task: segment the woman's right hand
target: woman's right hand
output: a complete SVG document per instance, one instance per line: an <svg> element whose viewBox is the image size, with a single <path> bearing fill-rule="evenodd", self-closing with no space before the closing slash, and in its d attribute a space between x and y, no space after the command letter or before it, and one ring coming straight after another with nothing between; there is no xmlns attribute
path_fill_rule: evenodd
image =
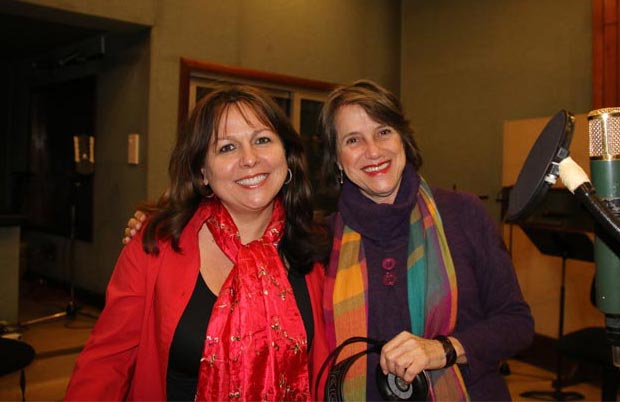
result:
<svg viewBox="0 0 620 402"><path fill-rule="evenodd" d="M127 225L124 231L124 236L122 240L122 244L128 244L135 235L140 231L142 227L142 223L146 220L147 215L139 210L136 210L133 217L128 220Z"/></svg>
<svg viewBox="0 0 620 402"><path fill-rule="evenodd" d="M384 345L381 351L380 364L384 374L390 372L404 380L407 383L411 383L414 379L422 370L443 368L445 361L445 355L442 344L436 340L419 337L407 331L403 331Z"/></svg>

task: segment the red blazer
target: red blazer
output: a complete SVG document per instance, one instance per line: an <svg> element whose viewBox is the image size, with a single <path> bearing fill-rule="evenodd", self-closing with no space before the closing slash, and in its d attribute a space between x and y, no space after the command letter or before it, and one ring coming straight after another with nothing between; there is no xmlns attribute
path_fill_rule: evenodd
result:
<svg viewBox="0 0 620 402"><path fill-rule="evenodd" d="M207 216L200 207L183 231L179 243L183 253L175 253L168 243L159 243L160 251L158 256L148 255L142 249L141 235L124 247L118 260L107 288L106 305L97 322L85 347L78 358L65 396L65 400L144 400L153 401L166 400L166 379L169 351L174 332L192 293L199 270L198 232ZM313 311L314 335L309 358L313 393L318 370L328 353L321 303L322 299L324 273L322 265L316 264L312 272L305 276ZM319 387L320 395L312 395L315 400L322 399L324 379Z"/></svg>

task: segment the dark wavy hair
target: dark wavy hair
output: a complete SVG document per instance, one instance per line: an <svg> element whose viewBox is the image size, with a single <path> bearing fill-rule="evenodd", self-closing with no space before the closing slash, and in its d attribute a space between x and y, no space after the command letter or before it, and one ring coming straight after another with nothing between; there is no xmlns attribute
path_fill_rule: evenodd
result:
<svg viewBox="0 0 620 402"><path fill-rule="evenodd" d="M418 170L422 164L422 156L413 136L413 131L403 113L401 104L397 97L386 89L370 80L358 80L349 85L339 87L332 91L322 109L319 119L319 126L323 148L322 167L323 183L328 186L339 188L339 183L337 179L340 173L337 163L337 134L335 124L336 115L340 107L347 105L358 105L363 108L370 117L377 122L393 127L399 134L404 145L407 160Z"/></svg>
<svg viewBox="0 0 620 402"><path fill-rule="evenodd" d="M231 85L216 89L203 98L196 106L177 139L169 164L170 188L158 202L144 232L143 247L147 253L155 254L159 252L157 241L170 241L172 248L180 253L179 240L182 231L204 199L212 194L211 188L204 185L201 169L204 165L208 149L218 131L220 121L230 108L244 106L253 111L261 122L271 128L279 137L284 147L288 167L292 173L292 180L282 187L278 196L282 199L286 217L284 235L278 246L279 253L292 269L302 273L308 272L315 261L324 261L329 250L329 244L325 229L313 220L313 215L310 183L306 175L306 161L300 135L295 131L287 117L268 95L253 87L241 85Z"/></svg>

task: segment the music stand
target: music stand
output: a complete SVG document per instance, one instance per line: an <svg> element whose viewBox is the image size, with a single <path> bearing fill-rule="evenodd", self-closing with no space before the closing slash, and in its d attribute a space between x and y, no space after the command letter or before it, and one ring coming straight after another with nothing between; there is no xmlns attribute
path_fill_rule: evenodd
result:
<svg viewBox="0 0 620 402"><path fill-rule="evenodd" d="M585 233L577 231L571 231L547 225L521 223L521 228L542 254L562 257L561 272L561 281L559 307L558 340L562 338L563 334L565 301L565 285L566 263L567 259L571 259L592 262L594 261L593 243ZM562 359L561 354L557 352L556 371L556 380L552 383L554 391L526 391L519 395L523 397L542 400L565 401L582 400L585 396L576 392L562 392Z"/></svg>

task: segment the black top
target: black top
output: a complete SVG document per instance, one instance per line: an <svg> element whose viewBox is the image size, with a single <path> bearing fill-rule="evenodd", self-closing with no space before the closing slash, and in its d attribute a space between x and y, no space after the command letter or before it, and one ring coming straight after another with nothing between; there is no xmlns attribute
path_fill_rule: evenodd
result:
<svg viewBox="0 0 620 402"><path fill-rule="evenodd" d="M194 290L175 331L169 353L169 360L167 374L167 400L172 401L193 401L197 390L197 381L204 344L204 340L212 309L217 299L216 295L209 289L199 272ZM289 278L308 338L308 349L311 345L314 328L311 303L304 276L295 272L289 272Z"/></svg>

